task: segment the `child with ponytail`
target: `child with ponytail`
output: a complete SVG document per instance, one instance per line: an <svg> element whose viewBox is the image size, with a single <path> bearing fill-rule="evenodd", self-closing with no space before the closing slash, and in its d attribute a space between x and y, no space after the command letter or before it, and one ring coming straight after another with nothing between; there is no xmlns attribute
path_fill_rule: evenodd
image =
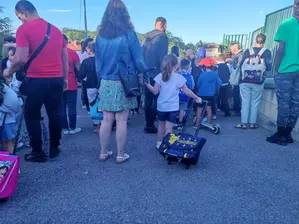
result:
<svg viewBox="0 0 299 224"><path fill-rule="evenodd" d="M162 71L159 75L154 78L155 84L156 85L152 86L147 82L145 83L148 89L155 95L159 94L157 102L158 118L159 122L158 131L158 141L156 147L159 148L165 135L172 132L174 123L175 123L178 115L179 109L179 93L180 89L188 96L194 99L197 103L201 103L201 98L195 95L186 85L186 79L181 75L176 72L179 66L178 59L173 53L164 57L162 64L161 71Z"/></svg>

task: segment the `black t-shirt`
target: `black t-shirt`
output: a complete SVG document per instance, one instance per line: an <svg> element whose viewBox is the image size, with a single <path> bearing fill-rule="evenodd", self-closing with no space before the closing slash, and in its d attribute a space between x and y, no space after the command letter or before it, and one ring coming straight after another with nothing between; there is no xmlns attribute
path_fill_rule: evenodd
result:
<svg viewBox="0 0 299 224"><path fill-rule="evenodd" d="M95 61L95 57L89 57L82 62L78 79L82 80L86 78L85 84L86 88L98 88L98 81L96 72Z"/></svg>

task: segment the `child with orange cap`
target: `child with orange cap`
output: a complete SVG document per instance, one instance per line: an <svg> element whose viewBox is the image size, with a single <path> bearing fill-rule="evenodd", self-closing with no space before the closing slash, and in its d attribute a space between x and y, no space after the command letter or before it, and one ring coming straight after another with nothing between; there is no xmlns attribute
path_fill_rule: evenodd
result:
<svg viewBox="0 0 299 224"><path fill-rule="evenodd" d="M214 70L213 72L213 68L216 64L216 61L210 58L205 58L200 61L200 65L202 70L202 72L199 77L197 85L198 87L198 93L197 95L203 99L201 100L204 100L208 102L207 107L207 113L208 123L211 123L212 117L212 108L211 108L216 91L216 89L220 87L222 85L222 81L218 75ZM203 105L199 104L197 108L196 122L195 126L196 128L201 124L199 124L201 116L202 116Z"/></svg>

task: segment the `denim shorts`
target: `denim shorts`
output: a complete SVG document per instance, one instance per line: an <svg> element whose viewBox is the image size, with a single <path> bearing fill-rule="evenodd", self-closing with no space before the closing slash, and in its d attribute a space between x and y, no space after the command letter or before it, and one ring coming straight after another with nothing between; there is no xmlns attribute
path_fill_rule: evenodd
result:
<svg viewBox="0 0 299 224"><path fill-rule="evenodd" d="M2 135L2 141L9 141L15 138L17 134L17 124L15 123L8 123L10 124L5 124L5 125Z"/></svg>
<svg viewBox="0 0 299 224"><path fill-rule="evenodd" d="M171 123L176 123L176 122L178 115L178 111L168 112L162 112L158 111L158 120L163 122L167 121Z"/></svg>
<svg viewBox="0 0 299 224"><path fill-rule="evenodd" d="M189 106L188 102L181 102L180 100L179 106L180 110L184 110L184 111L188 110L188 104Z"/></svg>

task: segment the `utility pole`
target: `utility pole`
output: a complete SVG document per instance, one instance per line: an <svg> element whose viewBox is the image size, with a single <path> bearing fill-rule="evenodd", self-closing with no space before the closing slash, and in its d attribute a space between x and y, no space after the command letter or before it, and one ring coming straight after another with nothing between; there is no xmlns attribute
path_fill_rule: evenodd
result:
<svg viewBox="0 0 299 224"><path fill-rule="evenodd" d="M87 40L88 36L87 21L87 15L86 4L86 0L83 0L84 6L84 16L85 30L85 37Z"/></svg>

